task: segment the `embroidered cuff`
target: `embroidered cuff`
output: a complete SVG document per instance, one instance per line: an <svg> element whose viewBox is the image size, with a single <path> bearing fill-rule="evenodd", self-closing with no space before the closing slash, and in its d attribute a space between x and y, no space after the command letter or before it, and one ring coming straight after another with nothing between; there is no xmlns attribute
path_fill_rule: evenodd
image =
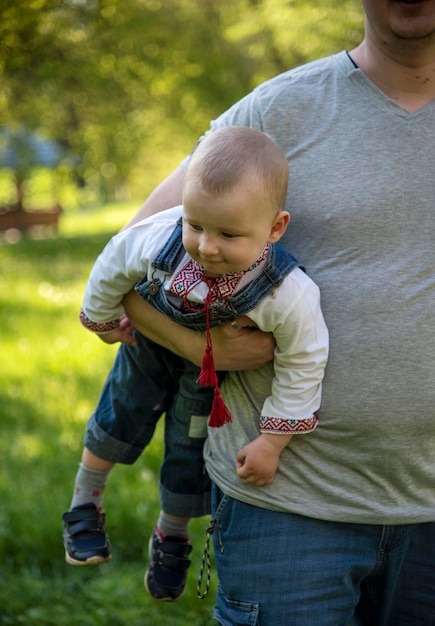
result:
<svg viewBox="0 0 435 626"><path fill-rule="evenodd" d="M283 434L305 434L313 431L319 423L318 415L316 412L312 417L300 420L269 417L262 416L260 419L260 433Z"/></svg>
<svg viewBox="0 0 435 626"><path fill-rule="evenodd" d="M80 320L83 325L89 330L98 334L102 334L107 333L119 327L120 320L118 319L112 321L97 323L99 322L94 322L88 318L82 308L80 314Z"/></svg>

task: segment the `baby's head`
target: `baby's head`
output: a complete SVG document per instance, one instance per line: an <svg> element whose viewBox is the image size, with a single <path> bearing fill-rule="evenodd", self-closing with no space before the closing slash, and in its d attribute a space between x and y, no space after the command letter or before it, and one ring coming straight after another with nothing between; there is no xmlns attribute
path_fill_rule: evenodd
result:
<svg viewBox="0 0 435 626"><path fill-rule="evenodd" d="M260 131L242 126L230 126L215 131L206 136L196 147L192 155L185 175L184 184L185 189L191 185L198 185L207 193L214 196L223 195L246 183L260 194L268 198L272 209L276 212L284 209L286 201L289 173L288 162L283 152L271 137Z"/></svg>
<svg viewBox="0 0 435 626"><path fill-rule="evenodd" d="M289 221L289 214L284 209L286 201L289 172L287 160L284 154L272 138L262 132L246 127L233 126L221 129L211 133L197 146L192 155L186 172L183 188L183 243L188 253L212 273L221 274L244 270L251 266L259 257L266 244L278 241L284 232Z"/></svg>

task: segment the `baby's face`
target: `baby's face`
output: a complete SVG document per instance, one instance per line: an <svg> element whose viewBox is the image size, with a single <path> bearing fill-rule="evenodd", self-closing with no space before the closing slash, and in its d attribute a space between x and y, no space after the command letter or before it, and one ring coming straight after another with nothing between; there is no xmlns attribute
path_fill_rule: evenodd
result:
<svg viewBox="0 0 435 626"><path fill-rule="evenodd" d="M183 190L183 245L190 256L197 261L211 274L225 274L245 270L253 264L261 254L269 238L274 215L267 197L254 185L250 185L248 180L243 180L232 190L222 195L213 195L206 192L198 184L188 181Z"/></svg>

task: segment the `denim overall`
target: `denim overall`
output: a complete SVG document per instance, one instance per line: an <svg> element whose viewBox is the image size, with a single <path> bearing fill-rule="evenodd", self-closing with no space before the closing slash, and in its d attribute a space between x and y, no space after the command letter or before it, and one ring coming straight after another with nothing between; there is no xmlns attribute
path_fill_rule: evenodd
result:
<svg viewBox="0 0 435 626"><path fill-rule="evenodd" d="M185 517L199 517L210 513L210 481L205 471L202 451L207 432L207 423L213 399L213 389L195 383L200 370L197 366L154 343L136 332L137 347L121 344L113 367L105 383L99 402L88 423L85 438L85 446L99 457L117 463L132 464L151 440L160 417L165 412L165 453L160 472L160 497L162 509L168 514ZM256 306L258 302L276 288L295 267L299 266L298 262L278 244L269 245L269 255L262 274L231 297L231 309L211 305L209 312L210 327L219 325L246 314ZM182 312L169 303L161 278L141 281L134 287L138 294L160 311L183 326L200 331L205 331L205 312ZM185 252L182 243L182 225L179 219L174 230L153 264L158 274L172 275Z"/></svg>

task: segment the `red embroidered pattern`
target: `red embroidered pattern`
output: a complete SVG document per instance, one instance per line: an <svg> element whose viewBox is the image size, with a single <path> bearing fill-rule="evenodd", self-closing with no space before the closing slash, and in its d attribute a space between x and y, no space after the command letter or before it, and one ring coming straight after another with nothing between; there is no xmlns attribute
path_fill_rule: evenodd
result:
<svg viewBox="0 0 435 626"><path fill-rule="evenodd" d="M83 309L80 312L80 320L83 325L88 329L98 334L102 334L107 333L119 327L119 319L107 322L103 322L99 323L98 322L94 322L87 317Z"/></svg>
<svg viewBox="0 0 435 626"><path fill-rule="evenodd" d="M204 269L199 263L190 258L186 263L173 277L168 289L176 295L182 298L186 299L190 291L198 284L205 279L204 273ZM267 244L262 253L255 263L246 270L222 275L217 277L211 288L213 292L212 302L218 302L224 306L224 301L229 299L233 295L246 272L253 270L261 262L267 257L269 247Z"/></svg>
<svg viewBox="0 0 435 626"><path fill-rule="evenodd" d="M268 417L261 416L260 420L260 431L263 433L292 434L302 434L311 432L315 429L319 422L317 414L316 414L309 418L301 420L292 419L288 420L282 418Z"/></svg>
<svg viewBox="0 0 435 626"><path fill-rule="evenodd" d="M189 259L185 266L178 272L174 276L170 284L170 291L182 298L186 298L193 288L205 279L203 268L193 259ZM235 272L235 273L218 276L211 287L212 293L212 302L229 299L236 290L245 272Z"/></svg>
<svg viewBox="0 0 435 626"><path fill-rule="evenodd" d="M201 282L203 278L203 270L199 264L190 258L183 268L173 276L172 280L169 286L169 290L181 298L186 297L188 293L193 287Z"/></svg>

